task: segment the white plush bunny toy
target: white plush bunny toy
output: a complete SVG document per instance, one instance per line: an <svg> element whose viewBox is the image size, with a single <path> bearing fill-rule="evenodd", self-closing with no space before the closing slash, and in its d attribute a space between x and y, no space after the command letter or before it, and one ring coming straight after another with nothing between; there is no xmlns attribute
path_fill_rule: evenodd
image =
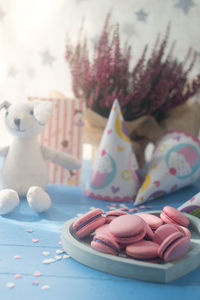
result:
<svg viewBox="0 0 200 300"><path fill-rule="evenodd" d="M27 101L14 103L12 104L6 101L0 103L0 109L6 109L5 120L7 129L13 136L13 140L10 145L0 148L0 154L4 159L0 172L0 214L6 214L12 211L19 203L19 197L23 197L26 196L29 206L38 213L45 211L51 206L51 200L49 196L45 191L45 188L48 183L48 169L45 161L49 160L58 165L69 170L80 168L80 163L74 158L64 152L39 145L38 136L41 132L48 121L52 110L52 103L47 101L37 101L31 102Z"/></svg>

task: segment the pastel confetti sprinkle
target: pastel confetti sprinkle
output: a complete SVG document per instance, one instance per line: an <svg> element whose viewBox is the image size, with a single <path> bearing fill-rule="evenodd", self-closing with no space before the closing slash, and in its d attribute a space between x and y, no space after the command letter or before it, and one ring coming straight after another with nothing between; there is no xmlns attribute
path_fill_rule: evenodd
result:
<svg viewBox="0 0 200 300"><path fill-rule="evenodd" d="M21 259L21 256L20 255L16 255L15 254L14 259Z"/></svg>
<svg viewBox="0 0 200 300"><path fill-rule="evenodd" d="M50 259L46 259L42 261L42 263L47 264L48 264L52 263L56 261L56 259L52 258L48 258Z"/></svg>
<svg viewBox="0 0 200 300"><path fill-rule="evenodd" d="M42 255L47 256L51 255L50 254L50 252L46 251L44 251L43 250Z"/></svg>
<svg viewBox="0 0 200 300"><path fill-rule="evenodd" d="M129 212L134 212L139 210L136 208L132 208L134 209L129 209Z"/></svg>
<svg viewBox="0 0 200 300"><path fill-rule="evenodd" d="M37 277L41 276L41 272L39 271L35 271L33 275L36 277Z"/></svg>
<svg viewBox="0 0 200 300"><path fill-rule="evenodd" d="M32 233L34 231L32 229L28 229L27 231L28 233Z"/></svg>
<svg viewBox="0 0 200 300"><path fill-rule="evenodd" d="M64 253L64 249L57 249L56 252L56 254L60 254Z"/></svg>
<svg viewBox="0 0 200 300"><path fill-rule="evenodd" d="M83 215L82 213L77 213L78 218L79 217Z"/></svg>
<svg viewBox="0 0 200 300"><path fill-rule="evenodd" d="M92 206L88 209L93 210L97 208L93 206Z"/></svg>
<svg viewBox="0 0 200 300"><path fill-rule="evenodd" d="M9 288L13 288L17 285L15 283L9 282L5 285Z"/></svg>
<svg viewBox="0 0 200 300"><path fill-rule="evenodd" d="M34 238L33 237L32 242L35 243L39 242L39 239Z"/></svg>
<svg viewBox="0 0 200 300"><path fill-rule="evenodd" d="M15 276L15 279L19 279L23 277L22 276L21 274L15 274L14 278Z"/></svg>
<svg viewBox="0 0 200 300"><path fill-rule="evenodd" d="M113 207L110 206L109 208L108 206L109 210L113 210L115 208Z"/></svg>
<svg viewBox="0 0 200 300"><path fill-rule="evenodd" d="M129 210L129 208L127 207L121 207L120 210Z"/></svg>
<svg viewBox="0 0 200 300"><path fill-rule="evenodd" d="M62 256L56 255L54 256L56 260L58 260L62 259Z"/></svg>
<svg viewBox="0 0 200 300"><path fill-rule="evenodd" d="M141 209L145 209L145 207L146 206L142 205L138 207Z"/></svg>
<svg viewBox="0 0 200 300"><path fill-rule="evenodd" d="M62 242L60 241L57 243L60 245L62 245Z"/></svg>
<svg viewBox="0 0 200 300"><path fill-rule="evenodd" d="M39 285L39 281L35 280L32 282L32 285Z"/></svg>
<svg viewBox="0 0 200 300"><path fill-rule="evenodd" d="M48 285L44 285L40 288L43 290L47 290L50 289L50 286Z"/></svg>

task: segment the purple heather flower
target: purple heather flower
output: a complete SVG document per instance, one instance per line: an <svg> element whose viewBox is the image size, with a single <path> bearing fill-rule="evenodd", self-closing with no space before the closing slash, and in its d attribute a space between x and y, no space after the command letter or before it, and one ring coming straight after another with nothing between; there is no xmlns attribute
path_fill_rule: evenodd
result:
<svg viewBox="0 0 200 300"><path fill-rule="evenodd" d="M196 55L189 50L183 62L179 62L173 56L174 43L167 54L165 54L169 38L170 26L168 26L164 37L161 41L159 35L157 39L150 56L147 60L146 55L148 47L146 45L139 59L132 70L130 65L131 55L131 47L126 43L124 48L121 49L120 42L119 25L117 24L114 28L110 26L110 14L108 14L105 21L101 36L97 44L94 48L93 58L89 59L86 39L81 43L81 35L76 45L74 45L68 40L66 47L66 60L69 64L71 72L74 95L78 98L83 98L86 102L87 106L103 116L108 117L110 110L115 99L119 99L125 120L133 120L141 116L150 114L158 118L161 113L164 114L173 107L184 103L200 89L200 74L188 84L189 75L196 61ZM187 68L185 64L190 64Z"/></svg>

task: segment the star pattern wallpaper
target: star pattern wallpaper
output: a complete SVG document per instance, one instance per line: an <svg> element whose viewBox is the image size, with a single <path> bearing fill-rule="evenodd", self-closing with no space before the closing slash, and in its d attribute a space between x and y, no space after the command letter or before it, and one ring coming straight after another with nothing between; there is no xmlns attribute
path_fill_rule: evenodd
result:
<svg viewBox="0 0 200 300"><path fill-rule="evenodd" d="M69 97L73 97L69 67L65 60L65 52L67 35L75 42L78 38L79 31L82 26L89 43L90 50L99 38L107 14L111 11L111 21L114 25L119 22L121 42L127 41L132 47L132 64L136 63L145 45L148 44L150 53L158 34L164 36L168 24L171 24L169 44L175 42L174 56L181 60L186 56L189 46L198 54L197 62L193 71L194 76L200 70L200 41L199 37L200 13L200 1L196 0L125 0L33 0L10 0L6 1L0 0L0 99L12 101L24 100L29 96L48 97L50 91L57 90Z"/></svg>

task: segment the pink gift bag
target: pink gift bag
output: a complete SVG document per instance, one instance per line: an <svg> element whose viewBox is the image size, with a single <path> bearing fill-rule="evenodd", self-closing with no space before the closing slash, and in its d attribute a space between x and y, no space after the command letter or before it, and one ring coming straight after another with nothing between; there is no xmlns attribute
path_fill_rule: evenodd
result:
<svg viewBox="0 0 200 300"><path fill-rule="evenodd" d="M31 101L35 100L48 101L52 101L53 105L53 112L47 125L44 129L40 136L40 143L51 148L58 149L63 151L72 155L76 158L81 161L82 159L82 146L83 138L84 116L84 102L74 99L43 98L37 97L30 97L27 99ZM62 168L48 161L49 177L49 183L58 184L75 185L79 185L81 181L81 170L77 170L69 171Z"/></svg>

